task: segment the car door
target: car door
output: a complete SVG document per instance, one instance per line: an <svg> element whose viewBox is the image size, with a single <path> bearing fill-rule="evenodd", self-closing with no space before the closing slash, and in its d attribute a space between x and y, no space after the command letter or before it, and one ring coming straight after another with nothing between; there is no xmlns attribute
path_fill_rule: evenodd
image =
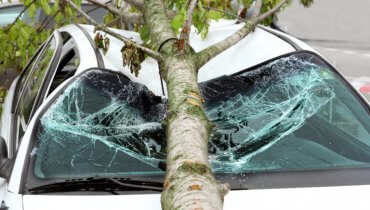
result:
<svg viewBox="0 0 370 210"><path fill-rule="evenodd" d="M29 122L34 114L45 99L47 91L47 87L49 86L51 80L52 74L57 67L60 59L62 46L62 41L60 33L57 31L55 31L45 44L45 45L40 54L31 68L29 74L23 79L24 83L20 89L17 90L21 92L20 93L15 108L15 121L13 125L13 144L15 144L13 148L16 149L20 140L22 137L27 127Z"/></svg>

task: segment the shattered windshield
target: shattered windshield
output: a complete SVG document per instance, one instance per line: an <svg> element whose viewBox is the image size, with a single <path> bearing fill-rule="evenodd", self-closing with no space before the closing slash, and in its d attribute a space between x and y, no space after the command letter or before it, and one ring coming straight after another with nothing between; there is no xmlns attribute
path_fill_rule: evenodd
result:
<svg viewBox="0 0 370 210"><path fill-rule="evenodd" d="M323 169L351 167L370 167L370 119L369 112L327 65L312 54L300 53L282 57L234 75L220 77L200 84L201 91L205 101L204 107L209 118L215 124L209 144L210 162L215 173L242 173L264 171L281 171ZM50 106L41 117L35 134L36 142L31 154L33 162L32 169L37 178L55 178L90 177L98 174L115 176L164 174L166 149L164 128L162 122L166 114L166 99L155 95L144 85L130 81L120 74L104 70L91 70L76 78Z"/></svg>

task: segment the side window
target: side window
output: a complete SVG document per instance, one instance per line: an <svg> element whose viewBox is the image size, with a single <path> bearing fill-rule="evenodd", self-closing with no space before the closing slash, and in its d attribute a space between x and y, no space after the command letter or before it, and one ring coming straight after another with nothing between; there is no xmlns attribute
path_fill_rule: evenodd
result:
<svg viewBox="0 0 370 210"><path fill-rule="evenodd" d="M63 50L61 60L58 67L50 87L49 94L54 90L62 83L66 80L74 75L80 63L80 59L78 51L75 46L75 41L71 38L62 33L63 38L67 37L68 39L64 41L65 43L63 47Z"/></svg>
<svg viewBox="0 0 370 210"><path fill-rule="evenodd" d="M47 71L56 48L56 41L54 37L46 44L44 49L41 53L33 66L24 86L16 111L17 115L18 127L18 138L22 136L24 132L31 117L31 112L35 102L37 95L39 92L46 73Z"/></svg>
<svg viewBox="0 0 370 210"><path fill-rule="evenodd" d="M17 86L17 97L16 95L15 100L17 103L20 98L20 94L24 88L28 77L29 77L32 72L32 70L45 44L45 42L43 45L39 47L39 48L28 63L25 67L22 72L19 80ZM45 41L48 42L48 41L49 40Z"/></svg>

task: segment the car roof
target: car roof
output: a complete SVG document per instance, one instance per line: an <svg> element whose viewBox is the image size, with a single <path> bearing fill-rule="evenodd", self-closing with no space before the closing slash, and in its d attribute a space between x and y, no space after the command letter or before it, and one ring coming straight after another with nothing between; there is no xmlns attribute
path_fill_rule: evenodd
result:
<svg viewBox="0 0 370 210"><path fill-rule="evenodd" d="M301 49L314 51L312 48L297 40L290 41L292 37L265 27L259 25L254 32L227 50L221 53L206 64L200 70L198 76L198 81L202 82L225 75L230 75L258 64L278 56ZM157 63L155 60L149 57L144 61L138 77L134 76L127 67L123 67L122 57L120 51L123 45L123 42L107 34L110 39L110 47L108 51L104 56L100 49L100 53L104 61L105 68L121 72L134 82L139 82L146 85L152 91L156 94L162 95L162 86ZM244 24L236 24L236 20L221 20L219 21L212 21L208 35L204 40L194 27L190 34L190 44L197 53L207 47L222 40L241 28ZM141 44L142 42L138 33L130 31L115 29L112 30L136 42ZM94 30L94 26L90 25L78 25L90 35L89 39L93 40L95 36ZM80 73L86 69L79 68L76 74ZM71 26L67 26L61 29L62 31ZM87 46L77 46L82 49ZM72 37L76 40L80 39L77 37Z"/></svg>

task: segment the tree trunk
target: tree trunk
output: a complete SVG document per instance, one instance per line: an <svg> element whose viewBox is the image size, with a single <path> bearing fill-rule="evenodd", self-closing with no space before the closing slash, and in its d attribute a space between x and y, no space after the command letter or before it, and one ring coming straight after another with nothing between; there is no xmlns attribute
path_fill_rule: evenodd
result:
<svg viewBox="0 0 370 210"><path fill-rule="evenodd" d="M228 189L226 185L222 185L215 180L212 174L208 159L208 145L209 135L212 128L211 124L208 120L203 109L197 79L196 59L193 51L190 46L185 46L185 49L179 50L178 43L176 35L171 26L162 0L146 0L144 3L144 17L150 31L151 39L159 49L164 61L160 63L160 69L161 75L167 83L168 97L168 115L166 119L167 155L167 160L166 175L163 194L161 198L162 208L166 210L181 209L204 209L202 210L211 209L220 210L223 206L223 198Z"/></svg>
<svg viewBox="0 0 370 210"><path fill-rule="evenodd" d="M167 116L167 164L165 184L165 190L162 194L162 208L165 209L222 209L224 193L228 191L214 179L208 160L208 145L209 135L212 128L204 112L197 82L197 73L192 56L173 56L167 58L161 66L163 72L166 72L166 80L168 89L169 105L169 116Z"/></svg>

